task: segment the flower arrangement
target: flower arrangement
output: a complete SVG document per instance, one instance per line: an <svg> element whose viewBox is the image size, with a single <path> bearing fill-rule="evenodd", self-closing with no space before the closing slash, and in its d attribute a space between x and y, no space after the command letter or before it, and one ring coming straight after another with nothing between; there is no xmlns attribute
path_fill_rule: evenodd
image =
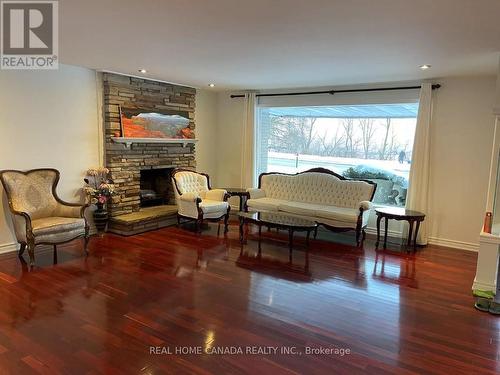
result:
<svg viewBox="0 0 500 375"><path fill-rule="evenodd" d="M109 169L102 167L96 168L91 168L87 170L84 180L86 184L84 190L88 197L89 197L90 203L95 204L100 208L104 206L112 196L116 194L115 189L113 182L109 177Z"/></svg>

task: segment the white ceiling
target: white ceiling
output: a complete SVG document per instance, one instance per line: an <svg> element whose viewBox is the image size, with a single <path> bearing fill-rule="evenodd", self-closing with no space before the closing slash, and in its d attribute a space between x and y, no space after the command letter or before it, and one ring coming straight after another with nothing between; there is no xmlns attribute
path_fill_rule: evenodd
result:
<svg viewBox="0 0 500 375"><path fill-rule="evenodd" d="M457 75L496 74L500 48L500 0L162 0L60 0L60 62L136 75L139 68L146 68L150 78L204 88L213 81L217 89L252 89L304 87L409 80ZM431 64L433 68L425 72L417 68L424 63Z"/></svg>

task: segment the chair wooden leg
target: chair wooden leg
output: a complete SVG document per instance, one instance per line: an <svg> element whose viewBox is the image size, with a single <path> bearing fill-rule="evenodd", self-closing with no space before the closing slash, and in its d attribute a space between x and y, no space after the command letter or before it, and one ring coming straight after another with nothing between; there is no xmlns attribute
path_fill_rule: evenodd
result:
<svg viewBox="0 0 500 375"><path fill-rule="evenodd" d="M25 243L21 243L18 255L20 257L22 256L25 250L27 245Z"/></svg>
<svg viewBox="0 0 500 375"><path fill-rule="evenodd" d="M88 245L90 237L90 228L87 224L85 228L84 245L84 252L87 257L89 254L88 249Z"/></svg>
<svg viewBox="0 0 500 375"><path fill-rule="evenodd" d="M30 265L32 268L35 264L35 260L34 251L35 246L34 241L30 241L27 245L27 248L30 260Z"/></svg>
<svg viewBox="0 0 500 375"><path fill-rule="evenodd" d="M224 221L224 233L227 233L228 231L228 226L229 214L228 212L225 216Z"/></svg>
<svg viewBox="0 0 500 375"><path fill-rule="evenodd" d="M227 233L228 231L228 222L230 214L231 207L229 206L226 214L224 220L225 230L224 228L224 233Z"/></svg>
<svg viewBox="0 0 500 375"><path fill-rule="evenodd" d="M358 229L356 231L356 242L357 246L360 246L361 242L361 231L362 230Z"/></svg>
<svg viewBox="0 0 500 375"><path fill-rule="evenodd" d="M85 255L89 255L88 246L89 240L90 238L87 234L84 238L84 251Z"/></svg>

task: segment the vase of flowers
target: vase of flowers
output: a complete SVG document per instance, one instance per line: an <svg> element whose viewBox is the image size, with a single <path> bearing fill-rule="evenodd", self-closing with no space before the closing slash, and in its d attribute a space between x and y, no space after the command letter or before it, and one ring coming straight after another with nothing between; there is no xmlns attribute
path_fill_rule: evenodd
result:
<svg viewBox="0 0 500 375"><path fill-rule="evenodd" d="M109 177L109 169L102 167L97 168L92 168L88 169L84 181L86 185L84 189L90 203L96 205L96 209L93 214L94 219L94 223L98 232L103 232L106 228L109 217L107 209L107 203L115 193L115 188L112 181Z"/></svg>

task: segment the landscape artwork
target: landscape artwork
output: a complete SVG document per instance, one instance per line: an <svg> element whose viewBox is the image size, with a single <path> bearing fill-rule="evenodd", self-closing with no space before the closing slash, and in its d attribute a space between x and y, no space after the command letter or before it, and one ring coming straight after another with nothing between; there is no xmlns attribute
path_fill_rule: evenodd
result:
<svg viewBox="0 0 500 375"><path fill-rule="evenodd" d="M164 113L154 112L147 110L124 108L120 107L120 113L121 133L122 137L133 138L159 138L182 139L190 139L194 138L194 132L189 128L188 112L173 112L168 114Z"/></svg>

